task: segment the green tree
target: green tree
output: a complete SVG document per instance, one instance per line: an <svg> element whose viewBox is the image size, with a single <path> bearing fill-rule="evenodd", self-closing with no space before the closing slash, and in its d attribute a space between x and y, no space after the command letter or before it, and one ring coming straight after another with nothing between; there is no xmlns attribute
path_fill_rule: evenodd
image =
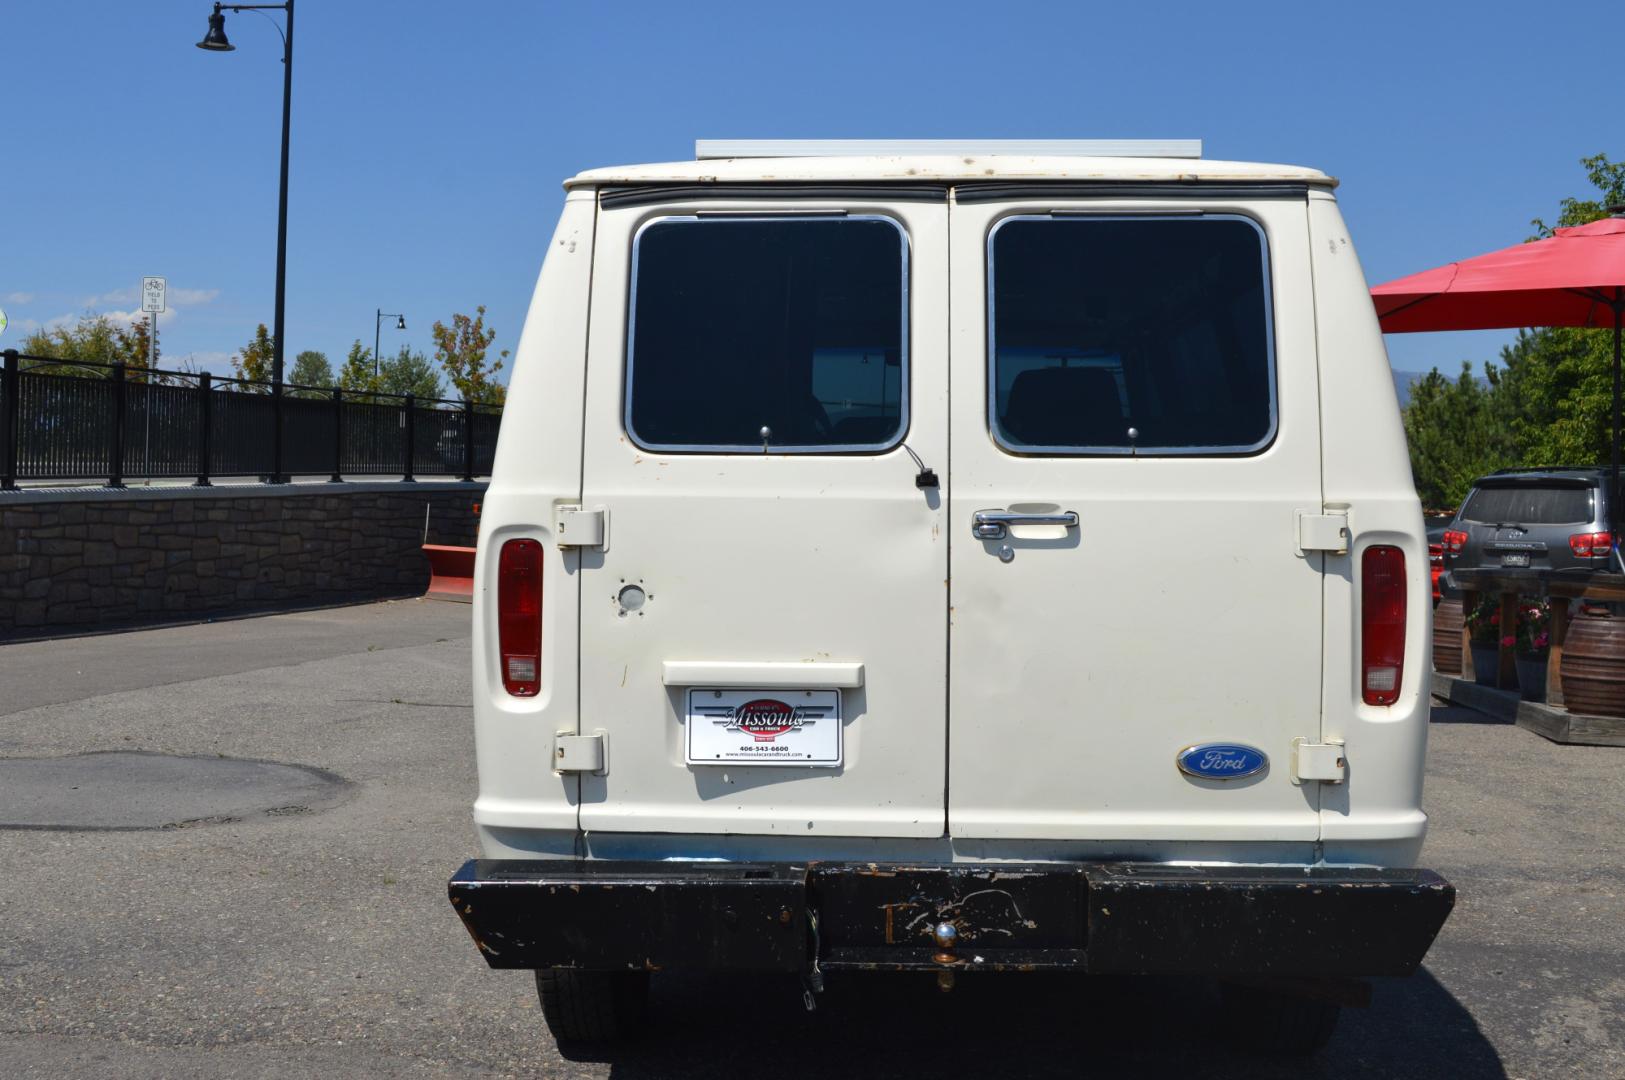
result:
<svg viewBox="0 0 1625 1080"><path fill-rule="evenodd" d="M431 332L436 345L435 358L461 397L482 404L502 404L507 388L493 378L509 355L507 350L502 351L498 360L487 365L487 353L495 335L494 330L485 329L483 318L486 308L482 304L476 308L476 316L472 318L456 312L449 328L439 321L434 322Z"/></svg>
<svg viewBox="0 0 1625 1080"><path fill-rule="evenodd" d="M361 393L374 393L378 391L380 380L375 374L372 351L363 346L358 338L353 343L347 354L338 376L338 385L347 391Z"/></svg>
<svg viewBox="0 0 1625 1080"><path fill-rule="evenodd" d="M128 370L128 377L141 381L149 378L148 369L157 366L155 361L159 353L157 337L158 332L150 313L132 323L128 328L120 327L115 328L115 334L121 343L123 360Z"/></svg>
<svg viewBox="0 0 1625 1080"><path fill-rule="evenodd" d="M25 355L106 365L125 363L130 378L140 380L146 378L145 371L149 365L150 315L127 326L116 322L107 316L86 311L73 325L38 329L25 336L17 350ZM98 368L87 368L23 361L24 366L31 369L85 377L109 377L111 372Z"/></svg>
<svg viewBox="0 0 1625 1080"><path fill-rule="evenodd" d="M1504 399L1503 408L1519 448L1518 463L1527 466L1596 464L1608 460L1611 435L1608 412L1612 398L1612 331L1559 327L1520 331L1516 341L1502 350L1498 384Z"/></svg>
<svg viewBox="0 0 1625 1080"><path fill-rule="evenodd" d="M1512 434L1501 422L1494 384L1475 379L1469 362L1463 361L1459 375L1453 381L1434 369L1411 385L1410 402L1402 414L1416 486L1424 508L1445 509L1457 506L1475 478L1513 462L1517 453Z"/></svg>
<svg viewBox="0 0 1625 1080"><path fill-rule="evenodd" d="M1625 162L1610 162L1606 154L1599 154L1594 156L1580 159L1580 163L1587 173L1588 180L1597 190L1601 197L1597 199L1564 198L1560 203L1560 212L1556 225L1549 228L1541 218L1532 219L1531 224L1537 228L1537 238L1549 237L1555 228L1582 225L1607 216L1609 207L1625 204Z"/></svg>
<svg viewBox="0 0 1625 1080"><path fill-rule="evenodd" d="M292 369L287 378L288 382L309 387L326 388L334 386L335 378L331 365L325 353L314 350L301 351L296 357ZM313 391L290 390L289 393L296 396L323 396Z"/></svg>
<svg viewBox="0 0 1625 1080"><path fill-rule="evenodd" d="M1612 435L1609 415L1612 398L1612 329L1557 327L1520 331L1517 341L1501 351L1507 408L1520 448L1519 463L1527 466L1600 464L1609 460ZM1611 162L1605 153L1579 159L1596 194L1596 198L1563 198L1555 226L1548 227L1540 218L1532 221L1540 236L1550 236L1555 229L1585 224L1606 217L1610 206L1625 203L1625 162Z"/></svg>
<svg viewBox="0 0 1625 1080"><path fill-rule="evenodd" d="M274 345L265 324L261 323L257 327L254 335L249 342L230 358L235 377L256 382L270 382L273 373ZM244 388L254 392L268 392L268 387L252 385Z"/></svg>
<svg viewBox="0 0 1625 1080"><path fill-rule="evenodd" d="M442 398L444 389L441 379L428 358L421 352L403 344L395 356L382 360L379 390L385 393L405 395L411 394L424 399Z"/></svg>

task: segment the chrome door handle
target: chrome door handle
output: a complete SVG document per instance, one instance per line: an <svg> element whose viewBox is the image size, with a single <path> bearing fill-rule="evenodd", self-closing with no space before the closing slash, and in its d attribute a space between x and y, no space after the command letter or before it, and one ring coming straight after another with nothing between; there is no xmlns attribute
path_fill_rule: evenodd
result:
<svg viewBox="0 0 1625 1080"><path fill-rule="evenodd" d="M996 509L975 512L973 516L973 535L980 539L1001 539L1006 536L1008 525L1059 525L1068 528L1078 527L1078 513L1070 511L1054 513L1035 514Z"/></svg>

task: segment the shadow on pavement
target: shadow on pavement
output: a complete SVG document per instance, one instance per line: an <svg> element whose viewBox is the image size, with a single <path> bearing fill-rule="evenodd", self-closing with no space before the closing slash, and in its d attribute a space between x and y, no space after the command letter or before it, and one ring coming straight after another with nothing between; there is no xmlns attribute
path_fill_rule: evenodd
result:
<svg viewBox="0 0 1625 1080"><path fill-rule="evenodd" d="M805 1012L796 981L774 977L664 976L654 981L652 1023L644 1039L612 1052L565 1049L571 1060L609 1062L613 1078L743 1076L804 1077L975 1076L1096 1076L1252 1078L1361 1077L1506 1077L1497 1055L1463 1006L1425 970L1410 979L1378 979L1371 1009L1345 1009L1330 1046L1312 1061L1272 1058L1253 1051L1258 1032L1222 1026L1212 985L1198 980L1030 975L963 977L951 995L938 992L930 975L833 975L814 1015Z"/></svg>
<svg viewBox="0 0 1625 1080"><path fill-rule="evenodd" d="M1436 723L1493 725L1512 725L1515 721L1511 718L1496 717L1480 711L1462 706L1444 703L1435 699L1431 708L1430 721Z"/></svg>

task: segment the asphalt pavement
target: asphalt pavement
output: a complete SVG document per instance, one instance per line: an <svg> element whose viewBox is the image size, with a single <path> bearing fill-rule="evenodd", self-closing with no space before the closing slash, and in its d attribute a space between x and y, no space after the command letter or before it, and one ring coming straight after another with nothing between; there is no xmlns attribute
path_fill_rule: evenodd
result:
<svg viewBox="0 0 1625 1080"><path fill-rule="evenodd" d="M1347 1011L1329 1048L1306 1066L1251 1055L1248 1032L1220 1028L1206 986L1181 980L967 977L947 996L926 976L833 977L817 1013L806 1014L793 979L665 976L655 980L656 1025L642 1043L613 1054L562 1056L544 1030L528 975L487 970L446 901L445 878L474 848L468 810L474 794L467 605L408 601L0 648L0 785L30 757L103 776L108 759L162 773L180 759L223 762L172 808L103 781L90 785L116 812L89 819L103 827L41 828L56 811L38 805L26 828L0 828L0 1077L566 1076L571 1077L847 1076L1570 1077L1625 1077L1625 812L1614 783L1625 769L1625 749L1564 747L1460 709L1435 709L1426 796L1433 823L1423 861L1457 883L1461 898L1422 972L1408 980L1379 980L1371 1009ZM238 783L287 782L296 793L236 791ZM195 814L212 797L226 809Z"/></svg>

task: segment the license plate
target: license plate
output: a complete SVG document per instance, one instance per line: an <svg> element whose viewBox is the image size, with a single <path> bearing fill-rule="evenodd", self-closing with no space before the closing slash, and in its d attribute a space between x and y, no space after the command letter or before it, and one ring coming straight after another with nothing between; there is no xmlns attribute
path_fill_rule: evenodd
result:
<svg viewBox="0 0 1625 1080"><path fill-rule="evenodd" d="M1503 567L1528 567L1530 564L1530 557L1528 552L1520 552L1518 553L1506 553L1502 555L1502 563Z"/></svg>
<svg viewBox="0 0 1625 1080"><path fill-rule="evenodd" d="M842 727L840 691L795 689L747 690L693 688L687 691L685 757L687 764L791 765L805 767L838 767L842 760Z"/></svg>

